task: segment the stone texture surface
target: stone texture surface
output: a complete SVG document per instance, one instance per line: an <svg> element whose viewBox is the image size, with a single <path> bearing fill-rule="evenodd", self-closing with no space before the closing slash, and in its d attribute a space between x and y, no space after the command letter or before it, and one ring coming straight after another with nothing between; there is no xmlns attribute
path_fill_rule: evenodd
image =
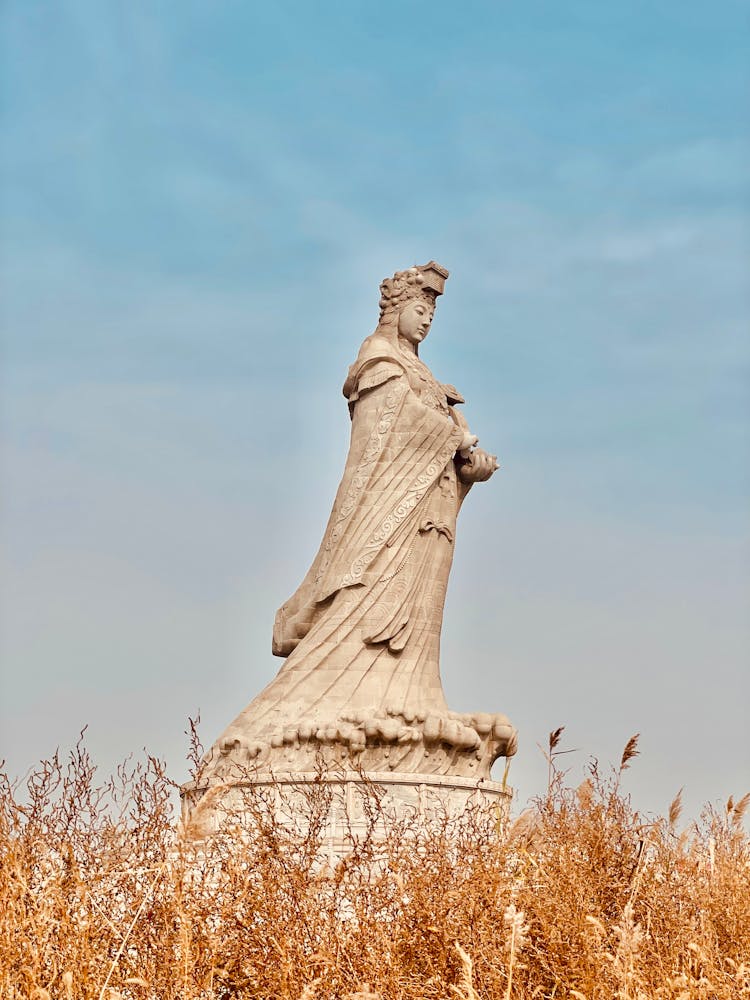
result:
<svg viewBox="0 0 750 1000"><path fill-rule="evenodd" d="M361 773L332 770L325 776L330 797L321 841L333 860L346 856L353 840L374 834L376 839L393 819L407 818L429 823L447 816L455 823L480 811L502 820L506 819L512 791L498 782L411 773L370 772L365 779ZM200 784L190 783L183 786L183 820L192 839L204 839L219 831L226 817L232 825L242 821L243 812L251 817L259 808L273 816L276 823L304 838L310 818L316 811L310 805L317 792L321 774L317 772L267 775L224 786L214 786L208 796Z"/></svg>
<svg viewBox="0 0 750 1000"><path fill-rule="evenodd" d="M317 759L334 766L392 775L432 776L429 779L488 781L493 760L516 753L516 732L504 715L482 712L461 715L448 710L440 677L440 637L446 589L453 558L457 518L466 495L475 483L487 481L498 468L495 457L482 450L458 406L465 401L455 387L438 381L419 356L419 347L429 332L437 296L442 293L449 272L433 262L398 273L381 283L380 316L376 331L365 340L343 386L351 418L351 439L345 470L317 556L298 589L278 611L273 632L273 652L286 660L277 676L232 723L204 757L198 788L191 788L186 800L195 804L202 789L262 780L272 775L309 773Z"/></svg>

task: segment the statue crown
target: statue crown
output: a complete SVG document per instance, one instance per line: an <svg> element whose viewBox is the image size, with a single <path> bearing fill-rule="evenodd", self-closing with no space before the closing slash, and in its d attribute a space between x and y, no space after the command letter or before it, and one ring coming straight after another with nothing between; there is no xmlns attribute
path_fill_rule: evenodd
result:
<svg viewBox="0 0 750 1000"><path fill-rule="evenodd" d="M424 265L416 265L404 271L397 271L392 278L385 278L380 285L381 296L380 301L381 318L387 312L402 306L409 300L422 299L434 305L437 296L443 293L446 280L450 273L433 260Z"/></svg>

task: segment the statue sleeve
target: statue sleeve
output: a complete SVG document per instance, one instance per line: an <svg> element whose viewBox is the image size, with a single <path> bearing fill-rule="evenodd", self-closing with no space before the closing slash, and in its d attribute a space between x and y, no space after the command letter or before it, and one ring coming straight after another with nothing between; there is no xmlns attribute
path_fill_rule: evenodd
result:
<svg viewBox="0 0 750 1000"><path fill-rule="evenodd" d="M408 525L426 495L453 456L463 437L463 430L448 416L423 404L412 390L405 372L396 363L385 361L363 367L356 385L357 399L352 405L352 437L347 464L320 552L315 574L315 600L322 601L343 587L355 586L362 581L363 574L385 545L391 544L396 534Z"/></svg>

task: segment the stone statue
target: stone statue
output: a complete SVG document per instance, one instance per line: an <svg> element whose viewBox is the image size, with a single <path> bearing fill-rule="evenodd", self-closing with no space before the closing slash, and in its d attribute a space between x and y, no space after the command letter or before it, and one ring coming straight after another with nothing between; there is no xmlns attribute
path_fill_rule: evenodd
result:
<svg viewBox="0 0 750 1000"><path fill-rule="evenodd" d="M488 779L493 760L516 753L516 733L505 716L482 713L462 715L448 711L439 673L440 632L459 510L473 484L488 480L498 467L495 457L480 449L457 405L465 401L453 386L438 382L418 354L431 326L437 296L443 292L448 272L435 262L396 273L382 282L379 325L363 344L343 386L351 417L351 440L346 465L320 549L301 585L276 614L272 652L287 659L276 677L235 720L206 756L201 781L230 783L250 774L312 771L319 759L340 765L354 762L364 770Z"/></svg>

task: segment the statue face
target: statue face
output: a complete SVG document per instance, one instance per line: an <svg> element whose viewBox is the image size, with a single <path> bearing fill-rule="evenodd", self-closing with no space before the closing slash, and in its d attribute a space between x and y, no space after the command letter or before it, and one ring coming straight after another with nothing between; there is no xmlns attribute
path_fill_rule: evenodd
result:
<svg viewBox="0 0 750 1000"><path fill-rule="evenodd" d="M422 342L428 334L434 313L434 306L420 299L410 300L399 313L398 328L398 334L416 346Z"/></svg>

